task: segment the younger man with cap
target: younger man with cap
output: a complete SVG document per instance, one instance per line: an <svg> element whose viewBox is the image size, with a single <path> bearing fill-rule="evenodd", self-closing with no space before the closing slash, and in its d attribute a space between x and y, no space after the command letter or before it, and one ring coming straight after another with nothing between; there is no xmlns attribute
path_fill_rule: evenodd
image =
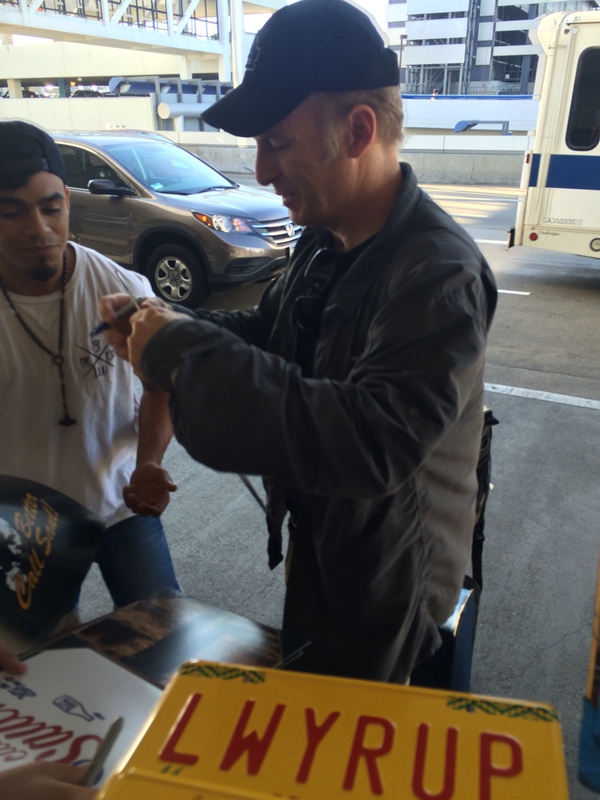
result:
<svg viewBox="0 0 600 800"><path fill-rule="evenodd" d="M0 397L0 429L2 433L0 473L36 481L70 496L102 518L107 526L97 560L116 606L158 593L179 591L159 514L164 510L174 486L160 462L172 434L164 392L146 385L140 404L135 396L132 369L120 360L102 336L89 334L98 323L97 299L103 294L121 289L118 271L133 295L152 295L147 279L121 268L96 252L68 242L69 198L64 167L57 145L45 131L23 121L1 121L0 126ZM0 648L0 663L13 670L19 667ZM128 504L148 517L132 514L125 504L123 490L132 495Z"/></svg>
<svg viewBox="0 0 600 800"><path fill-rule="evenodd" d="M242 312L199 312L193 319L156 305L132 316L129 355L135 369L170 394L170 409L176 435L194 458L216 469L264 475L269 494L271 564L277 563L277 525L289 511L290 542L284 624L313 642L294 669L398 682L406 681L416 663L429 657L440 643L437 628L453 611L467 565L474 521L477 465L483 417L483 369L487 332L495 309L496 291L490 269L470 237L418 187L409 165L397 163L396 145L401 131L398 64L365 14L343 0L301 0L276 12L255 38L243 82L203 115L208 124L257 141L256 180L273 185L294 221L306 227L285 273L267 289L258 307ZM126 297L104 300L107 321Z"/></svg>

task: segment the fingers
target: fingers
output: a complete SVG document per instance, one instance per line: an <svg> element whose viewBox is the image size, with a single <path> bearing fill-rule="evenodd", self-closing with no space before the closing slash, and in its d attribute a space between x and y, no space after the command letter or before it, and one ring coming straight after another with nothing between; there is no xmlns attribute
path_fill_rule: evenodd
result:
<svg viewBox="0 0 600 800"><path fill-rule="evenodd" d="M100 317L105 321L112 325L116 318L119 311L131 302L131 297L123 293L117 293L101 297L98 302ZM172 308L169 304L157 297L150 297L146 298L138 299L141 308L161 308L169 310Z"/></svg>
<svg viewBox="0 0 600 800"><path fill-rule="evenodd" d="M101 318L110 326L103 331L105 337L120 358L128 360L127 338L131 331L128 315L119 319L117 316L119 310L127 306L130 302L130 298L125 294L115 294L101 297L98 303L99 313Z"/></svg>
<svg viewBox="0 0 600 800"><path fill-rule="evenodd" d="M157 297L151 297L149 298L145 298L141 304L141 308L157 308L172 309L172 306L163 300Z"/></svg>
<svg viewBox="0 0 600 800"><path fill-rule="evenodd" d="M141 311L119 317L117 313L131 302L131 298L125 294L115 294L101 297L98 303L100 318L110 326L103 333L120 358L131 361L137 375L141 377L140 361L143 350L150 338L172 319L177 317L177 312L173 311L171 306L158 298L145 298L141 303Z"/></svg>
<svg viewBox="0 0 600 800"><path fill-rule="evenodd" d="M126 294L120 293L101 297L98 302L98 306L100 317L106 322L111 325L114 323L118 311L129 303L131 298Z"/></svg>
<svg viewBox="0 0 600 800"><path fill-rule="evenodd" d="M106 339L115 351L118 357L124 360L129 360L129 355L127 343L127 334L123 334L113 327L111 327L102 332Z"/></svg>
<svg viewBox="0 0 600 800"><path fill-rule="evenodd" d="M148 301L144 301L144 306L141 311L135 313L130 317L131 333L127 339L129 359L136 373L141 377L141 360L144 349L151 338L163 327L174 319L179 318L179 314L165 305L155 305L153 300L147 307Z"/></svg>
<svg viewBox="0 0 600 800"><path fill-rule="evenodd" d="M27 667L18 657L17 654L0 644L0 668L13 675L18 675L22 674L26 671Z"/></svg>
<svg viewBox="0 0 600 800"><path fill-rule="evenodd" d="M170 503L170 493L163 493L160 497L144 499L140 499L136 494L130 494L125 501L126 505L135 513L142 517L149 516L153 516L157 517L162 515Z"/></svg>
<svg viewBox="0 0 600 800"><path fill-rule="evenodd" d="M124 495L125 503L130 510L142 517L151 516L160 517L170 503L170 494L165 494L161 501L153 502L140 500L134 493L129 493L128 495Z"/></svg>
<svg viewBox="0 0 600 800"><path fill-rule="evenodd" d="M61 764L42 761L38 761L24 766L6 770L0 774L0 797L4 800L92 800L96 793L93 789L84 788L78 785L83 778L85 767L77 767Z"/></svg>
<svg viewBox="0 0 600 800"><path fill-rule="evenodd" d="M53 780L75 785L79 784L84 777L87 765L81 766L76 766L53 762L41 761L33 763L40 765L38 768L40 773Z"/></svg>
<svg viewBox="0 0 600 800"><path fill-rule="evenodd" d="M136 513L140 516L144 517L148 516L159 517L163 513L166 508L168 504L168 499L166 502L160 505L151 504L146 502L140 502L137 507L138 509Z"/></svg>
<svg viewBox="0 0 600 800"><path fill-rule="evenodd" d="M126 486L123 490L123 498L125 503L127 507L135 513L138 513L138 508L139 502L136 494L131 489L131 487Z"/></svg>
<svg viewBox="0 0 600 800"><path fill-rule="evenodd" d="M170 501L170 493L177 490L177 486L171 479L166 469L152 462L148 462L136 468L130 479L130 484L123 488L123 496L126 506L141 516L160 516L167 507Z"/></svg>

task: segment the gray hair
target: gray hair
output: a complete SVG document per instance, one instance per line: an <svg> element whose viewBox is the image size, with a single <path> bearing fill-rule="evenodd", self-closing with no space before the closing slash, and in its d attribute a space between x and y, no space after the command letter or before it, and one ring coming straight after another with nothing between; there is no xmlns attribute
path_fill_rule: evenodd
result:
<svg viewBox="0 0 600 800"><path fill-rule="evenodd" d="M376 114L378 139L387 145L402 141L403 137L402 127L403 115L401 98L397 85L373 89L357 90L343 92L318 92L313 95L317 105L323 145L323 155L325 162L335 158L340 150L338 136L340 125L353 108L362 104L370 106Z"/></svg>

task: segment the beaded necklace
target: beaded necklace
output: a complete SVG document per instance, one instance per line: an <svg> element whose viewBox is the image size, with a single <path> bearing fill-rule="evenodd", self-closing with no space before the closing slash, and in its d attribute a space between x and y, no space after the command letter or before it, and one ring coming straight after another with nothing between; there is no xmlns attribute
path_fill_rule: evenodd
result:
<svg viewBox="0 0 600 800"><path fill-rule="evenodd" d="M58 424L68 426L75 424L76 420L69 415L66 396L66 388L64 374L64 358L62 354L65 328L65 294L67 279L67 259L66 250L63 256L63 267L61 276L58 345L58 352L54 353L44 344L30 328L17 309L4 286L0 280L0 289L21 326L32 340L41 350L50 355L59 372L62 402L64 415Z"/></svg>

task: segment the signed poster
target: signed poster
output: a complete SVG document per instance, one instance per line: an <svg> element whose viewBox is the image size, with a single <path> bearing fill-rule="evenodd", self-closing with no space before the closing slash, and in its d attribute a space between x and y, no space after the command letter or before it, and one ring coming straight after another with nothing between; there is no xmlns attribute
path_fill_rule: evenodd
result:
<svg viewBox="0 0 600 800"><path fill-rule="evenodd" d="M44 651L28 660L28 669L24 675L12 676L0 671L0 771L25 764L39 759L69 764L84 764L92 759L112 722L120 716L124 718L124 726L95 785L99 787L131 744L161 695L161 690L90 649Z"/></svg>
<svg viewBox="0 0 600 800"><path fill-rule="evenodd" d="M293 663L295 656L308 645L301 637L262 624L191 598L178 596L174 597L158 597L138 601L91 621L45 646L54 649L92 648L163 689L184 661L204 659L231 662L242 665L280 668L284 664Z"/></svg>
<svg viewBox="0 0 600 800"><path fill-rule="evenodd" d="M102 521L80 504L60 493L38 483L13 477L0 475L0 639L24 649L51 634L59 620L72 609L76 602L80 587L96 555L104 528Z"/></svg>

